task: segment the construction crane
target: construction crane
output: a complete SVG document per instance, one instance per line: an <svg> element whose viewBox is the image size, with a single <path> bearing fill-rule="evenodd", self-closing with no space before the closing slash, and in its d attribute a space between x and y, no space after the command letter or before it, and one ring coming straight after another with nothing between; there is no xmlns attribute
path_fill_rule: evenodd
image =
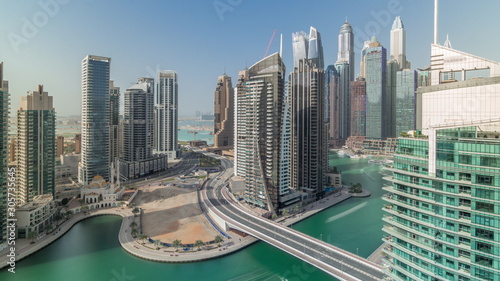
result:
<svg viewBox="0 0 500 281"><path fill-rule="evenodd" d="M194 142L196 142L196 136L198 132L196 131L189 131L187 132L194 135Z"/></svg>
<svg viewBox="0 0 500 281"><path fill-rule="evenodd" d="M277 30L275 29L270 40L265 53L264 58L268 55L269 51L274 39L275 35L277 32Z"/></svg>

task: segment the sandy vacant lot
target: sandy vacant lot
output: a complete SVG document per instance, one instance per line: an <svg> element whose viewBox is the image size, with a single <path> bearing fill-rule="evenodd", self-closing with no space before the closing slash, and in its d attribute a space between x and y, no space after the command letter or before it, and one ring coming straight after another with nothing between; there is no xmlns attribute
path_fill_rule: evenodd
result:
<svg viewBox="0 0 500 281"><path fill-rule="evenodd" d="M170 186L153 186L149 187L143 187L140 194L134 199L134 203L144 209L144 214L142 220L144 233L154 239L158 239L163 242L171 243L176 239L181 240L183 244L193 243L197 240L201 240L205 242L213 240L218 233L210 223L206 220L199 207L197 199L196 189L192 188L185 188Z"/></svg>

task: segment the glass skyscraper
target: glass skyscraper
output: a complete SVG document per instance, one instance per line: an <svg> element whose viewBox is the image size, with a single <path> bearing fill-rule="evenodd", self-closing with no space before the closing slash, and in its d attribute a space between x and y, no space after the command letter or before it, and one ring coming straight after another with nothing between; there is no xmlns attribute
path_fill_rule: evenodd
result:
<svg viewBox="0 0 500 281"><path fill-rule="evenodd" d="M109 142L110 136L109 132L110 110L110 93L109 89L110 71L110 66L111 58L89 55L82 60L82 137L81 160L79 167L78 179L81 184L88 184L96 175L100 175L106 179L109 177L109 166L110 156Z"/></svg>
<svg viewBox="0 0 500 281"><path fill-rule="evenodd" d="M415 130L415 119L416 97L417 79L417 75L416 71L412 70L405 70L401 71L398 71L396 75L396 86L395 113L395 133L397 137L402 132L406 132L411 130Z"/></svg>
<svg viewBox="0 0 500 281"><path fill-rule="evenodd" d="M387 234L383 240L386 244L384 248L386 268L386 273L395 280L450 280L473 281L485 280L494 281L500 280L500 153L499 132L482 131L477 126L459 127L450 126L443 129L436 128L429 138L400 138L394 160L393 175L390 179L393 185L383 188L390 193L384 195L386 216L382 219L386 223L383 229Z"/></svg>
<svg viewBox="0 0 500 281"><path fill-rule="evenodd" d="M381 139L385 137L384 122L384 114L387 101L386 92L387 92L386 85L387 74L386 73L386 64L387 58L386 49L382 47L375 37L373 37L369 47L366 51L365 65L366 69L366 138Z"/></svg>

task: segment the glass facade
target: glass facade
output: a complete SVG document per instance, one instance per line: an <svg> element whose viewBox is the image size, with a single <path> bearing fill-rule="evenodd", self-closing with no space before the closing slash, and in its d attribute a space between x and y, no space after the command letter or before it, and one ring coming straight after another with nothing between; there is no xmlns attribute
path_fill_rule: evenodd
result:
<svg viewBox="0 0 500 281"><path fill-rule="evenodd" d="M429 140L422 138L399 138L398 143L398 150L394 157L394 167L389 169L393 172L392 186L383 187L388 193L384 197L386 214L383 219L385 223L384 230L387 234L384 238L386 259L386 273L395 280L485 280L496 281L500 280L500 168L498 160L500 156L500 140L494 136L499 133L487 134L486 138L476 131L476 126L452 129L438 130L436 136L436 175L429 174Z"/></svg>
<svg viewBox="0 0 500 281"><path fill-rule="evenodd" d="M9 107L10 101L8 91L8 82L3 80L3 62L0 62L0 244L7 240L6 227L7 218L6 213L8 185L9 181L7 160L8 156L8 145L9 119Z"/></svg>
<svg viewBox="0 0 500 281"><path fill-rule="evenodd" d="M82 62L82 141L81 162L79 168L79 183L86 184L91 181L96 175L101 175L104 179L109 179L110 143L110 90L109 92L110 65L111 59L103 57L88 55Z"/></svg>
<svg viewBox="0 0 500 281"><path fill-rule="evenodd" d="M366 50L366 110L366 138L380 139L384 138L383 130L382 126L383 122L384 107L386 103L386 81L387 77L386 72L386 49L379 45L371 47Z"/></svg>
<svg viewBox="0 0 500 281"><path fill-rule="evenodd" d="M395 131L396 137L402 132L406 132L411 130L415 130L415 117L416 95L417 75L415 71L411 70L405 70L401 71L398 71L396 75L396 86L395 113Z"/></svg>

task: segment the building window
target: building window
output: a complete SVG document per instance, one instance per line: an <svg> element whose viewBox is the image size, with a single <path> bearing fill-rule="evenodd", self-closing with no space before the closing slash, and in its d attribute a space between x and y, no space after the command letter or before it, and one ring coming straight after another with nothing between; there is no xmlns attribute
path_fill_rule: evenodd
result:
<svg viewBox="0 0 500 281"><path fill-rule="evenodd" d="M485 189L476 188L475 193L476 197L487 199L495 199L494 196L494 191Z"/></svg>
<svg viewBox="0 0 500 281"><path fill-rule="evenodd" d="M485 243L480 242L476 242L476 249L479 251L490 254L493 254L493 245Z"/></svg>
<svg viewBox="0 0 500 281"><path fill-rule="evenodd" d="M493 259L486 257L478 255L476 255L475 260L475 262L481 265L490 267L493 266Z"/></svg>
<svg viewBox="0 0 500 281"><path fill-rule="evenodd" d="M471 187L467 186L459 186L459 193L469 194L470 196L471 192Z"/></svg>
<svg viewBox="0 0 500 281"><path fill-rule="evenodd" d="M464 164L472 164L472 156L470 155L459 155L459 163Z"/></svg>
<svg viewBox="0 0 500 281"><path fill-rule="evenodd" d="M476 267L474 276L478 277L485 280L492 281L494 280L494 273L477 268Z"/></svg>
<svg viewBox="0 0 500 281"><path fill-rule="evenodd" d="M480 202L476 202L476 210L484 212L493 213L494 213L494 204L490 203Z"/></svg>
<svg viewBox="0 0 500 281"><path fill-rule="evenodd" d="M475 232L475 236L481 238L490 240L494 240L494 232L489 230L483 229L476 229Z"/></svg>
<svg viewBox="0 0 500 281"><path fill-rule="evenodd" d="M480 175L476 175L476 183L481 184L488 185L492 185L494 180L494 177L492 176Z"/></svg>
<svg viewBox="0 0 500 281"><path fill-rule="evenodd" d="M481 166L494 167L496 168L500 166L500 158L496 157L480 157L480 160Z"/></svg>

